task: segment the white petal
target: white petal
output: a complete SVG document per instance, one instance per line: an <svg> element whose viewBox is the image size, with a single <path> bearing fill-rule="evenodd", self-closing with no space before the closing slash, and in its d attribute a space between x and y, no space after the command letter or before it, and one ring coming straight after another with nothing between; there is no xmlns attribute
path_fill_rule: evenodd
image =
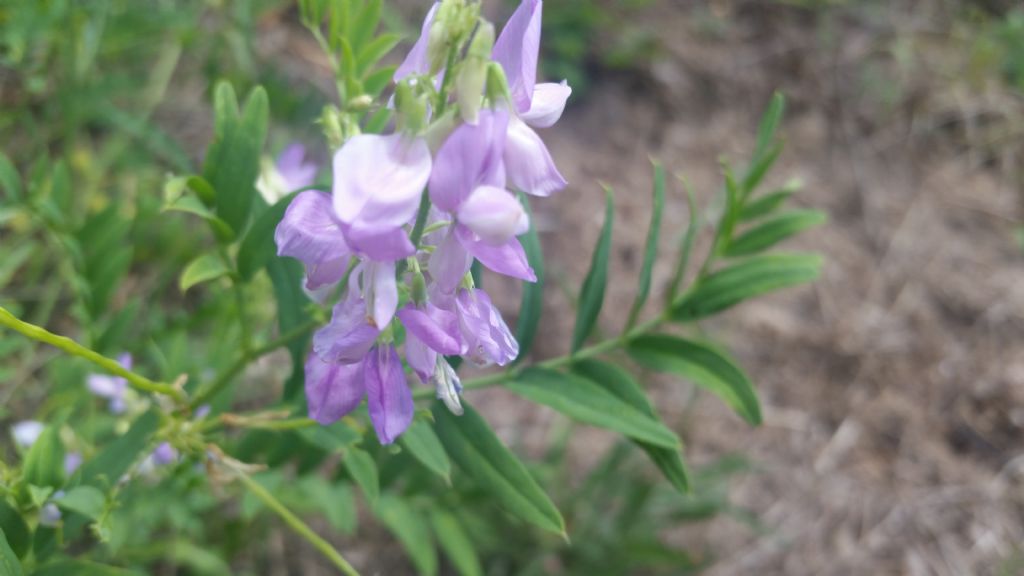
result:
<svg viewBox="0 0 1024 576"><path fill-rule="evenodd" d="M541 128L550 127L558 121L563 112L566 102L572 91L565 80L560 83L542 83L535 86L531 107L527 111L520 114L521 119L533 126Z"/></svg>

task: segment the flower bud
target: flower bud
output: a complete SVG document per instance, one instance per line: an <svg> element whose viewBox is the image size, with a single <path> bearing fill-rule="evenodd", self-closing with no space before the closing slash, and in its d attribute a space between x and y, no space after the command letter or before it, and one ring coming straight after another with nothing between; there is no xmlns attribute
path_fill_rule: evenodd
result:
<svg viewBox="0 0 1024 576"><path fill-rule="evenodd" d="M427 296L425 279L422 273L419 269L415 269L413 274L410 297L413 302L418 305L423 304L426 300Z"/></svg>
<svg viewBox="0 0 1024 576"><path fill-rule="evenodd" d="M460 43L471 34L479 16L479 3L462 0L442 0L430 29L427 51L430 64L430 74L433 75L445 67L450 52L458 48Z"/></svg>
<svg viewBox="0 0 1024 576"><path fill-rule="evenodd" d="M397 83L395 94L395 107L398 113L396 121L398 130L417 135L425 126L427 121L427 103L424 97L416 95L408 80Z"/></svg>
<svg viewBox="0 0 1024 576"><path fill-rule="evenodd" d="M465 122L475 124L481 102L482 92L486 82L491 53L493 49L494 39L494 26L487 22L481 22L469 46L468 52L456 81L456 95L459 105L460 114Z"/></svg>
<svg viewBox="0 0 1024 576"><path fill-rule="evenodd" d="M506 76L503 69L499 63L495 62L490 62L487 68L486 89L486 96L493 106L506 102L511 102L511 94Z"/></svg>

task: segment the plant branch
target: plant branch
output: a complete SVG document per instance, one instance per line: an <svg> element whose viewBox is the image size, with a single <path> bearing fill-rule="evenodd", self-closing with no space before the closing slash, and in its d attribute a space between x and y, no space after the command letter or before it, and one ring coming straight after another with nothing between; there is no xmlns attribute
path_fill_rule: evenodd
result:
<svg viewBox="0 0 1024 576"><path fill-rule="evenodd" d="M0 306L0 324L18 332L34 340L49 344L65 352L85 359L113 374L122 377L133 387L143 391L167 395L179 401L187 400L184 391L170 384L154 381L126 369L115 360L104 356L82 345L67 337L54 334L43 328L23 321L16 317L4 308Z"/></svg>
<svg viewBox="0 0 1024 576"><path fill-rule="evenodd" d="M194 409L218 394L227 384L251 362L288 344L295 339L301 337L316 328L318 324L316 321L309 321L295 328L273 340L265 344L243 352L228 368L223 371L208 385L199 390L189 405Z"/></svg>

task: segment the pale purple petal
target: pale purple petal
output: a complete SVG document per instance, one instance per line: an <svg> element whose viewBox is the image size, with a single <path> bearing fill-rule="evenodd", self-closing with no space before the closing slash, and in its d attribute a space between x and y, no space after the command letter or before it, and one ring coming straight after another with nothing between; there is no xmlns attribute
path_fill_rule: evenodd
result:
<svg viewBox="0 0 1024 576"><path fill-rule="evenodd" d="M544 128L549 127L556 123L563 113L566 102L572 91L564 80L560 83L545 83L537 84L534 90L531 106L529 110L520 114L520 118L528 124L535 127Z"/></svg>
<svg viewBox="0 0 1024 576"><path fill-rule="evenodd" d="M117 360L120 365L126 370L132 370L133 363L133 359L130 353L125 352L119 355Z"/></svg>
<svg viewBox="0 0 1024 576"><path fill-rule="evenodd" d="M334 215L330 196L320 191L307 191L297 195L288 206L284 216L274 232L279 255L293 257L303 262L307 271L307 288L314 290L319 287L335 283L341 279L345 272L351 251L345 240L340 224Z"/></svg>
<svg viewBox="0 0 1024 576"><path fill-rule="evenodd" d="M66 476L70 476L80 467L83 462L83 457L81 453L77 452L69 452L65 454L63 461L63 467Z"/></svg>
<svg viewBox="0 0 1024 576"><path fill-rule="evenodd" d="M459 284L472 265L472 257L457 237L456 231L458 227L454 227L451 231L447 232L444 238L431 255L428 265L431 277L441 292L452 293Z"/></svg>
<svg viewBox="0 0 1024 576"><path fill-rule="evenodd" d="M541 17L543 4L542 0L523 0L502 31L496 42L492 53L495 60L500 63L507 77L512 98L517 111L521 113L530 109L536 80L537 63L541 32Z"/></svg>
<svg viewBox="0 0 1024 576"><path fill-rule="evenodd" d="M23 448L27 448L34 444L43 431L45 427L43 423L32 420L18 422L11 426L11 431L13 438L15 444Z"/></svg>
<svg viewBox="0 0 1024 576"><path fill-rule="evenodd" d="M347 238L352 249L372 260L382 262L393 262L408 257L415 253L415 248L404 229L400 228L394 228L381 230L373 229L359 229L353 228L348 231Z"/></svg>
<svg viewBox="0 0 1024 576"><path fill-rule="evenodd" d="M365 394L363 379L363 361L346 364L334 362L324 362L317 354L310 354L305 364L305 389L307 400L309 417L323 425L331 424L357 407Z"/></svg>
<svg viewBox="0 0 1024 576"><path fill-rule="evenodd" d="M101 374L89 374L87 377L87 387L92 394L104 398L113 398L119 395L123 392L123 387L121 383L122 378Z"/></svg>
<svg viewBox="0 0 1024 576"><path fill-rule="evenodd" d="M373 319L377 328L383 329L390 323L396 311L399 297L396 279L396 271L394 262L374 262L368 266L366 274L370 277L364 276L364 283L368 280L371 284L370 289L372 304Z"/></svg>
<svg viewBox="0 0 1024 576"><path fill-rule="evenodd" d="M459 331L457 315L452 312L440 308L428 302L421 309L410 302L397 313L399 318L409 334L413 335L432 349L446 355L453 355L460 354L463 350Z"/></svg>
<svg viewBox="0 0 1024 576"><path fill-rule="evenodd" d="M170 464L176 461L178 457L178 453L176 449L167 442L161 442L154 450L152 453L153 464L160 466Z"/></svg>
<svg viewBox="0 0 1024 576"><path fill-rule="evenodd" d="M547 196L565 187L567 183L556 167L551 156L539 135L519 119L512 119L509 124L504 159L508 179L514 188L535 196Z"/></svg>
<svg viewBox="0 0 1024 576"><path fill-rule="evenodd" d="M405 430L411 422L414 414L414 404L412 394L408 387L402 365L397 352L392 345L378 347L370 351L364 364L364 376L370 416L380 443L385 445L393 443Z"/></svg>
<svg viewBox="0 0 1024 576"><path fill-rule="evenodd" d="M446 360L442 359L436 364L435 370L431 380L435 387L437 398L441 399L446 406L453 414L462 415L464 411L459 398L462 388L461 382L455 370L450 366Z"/></svg>
<svg viewBox="0 0 1024 576"><path fill-rule="evenodd" d="M440 209L447 212L454 212L476 187L481 185L504 186L505 170L502 161L509 119L508 113L501 111L481 111L477 125L464 124L455 129L438 151L430 178L430 199Z"/></svg>
<svg viewBox="0 0 1024 576"><path fill-rule="evenodd" d="M468 347L467 357L474 362L481 365L492 363L504 365L515 359L519 352L518 344L500 315L485 292L481 289L461 290L456 299L460 325Z"/></svg>
<svg viewBox="0 0 1024 576"><path fill-rule="evenodd" d="M458 221L478 235L483 241L493 245L503 245L515 236L527 232L529 228L529 218L519 201L505 189L491 186L479 186L462 204L457 213Z"/></svg>
<svg viewBox="0 0 1024 576"><path fill-rule="evenodd" d="M51 502L48 502L40 508L39 521L40 525L47 527L54 527L58 525L62 518L62 513L55 503Z"/></svg>
<svg viewBox="0 0 1024 576"><path fill-rule="evenodd" d="M286 192L291 192L309 186L313 184L318 170L317 165L306 161L306 149L301 143L295 142L285 148L278 157L276 164L277 169L286 185Z"/></svg>
<svg viewBox="0 0 1024 576"><path fill-rule="evenodd" d="M409 365L414 371L422 383L427 384L435 368L437 360L437 352L429 347L412 333L408 331L405 343L405 356Z"/></svg>
<svg viewBox="0 0 1024 576"><path fill-rule="evenodd" d="M421 194L431 174L432 157L425 141L396 134L385 136L366 134L349 139L335 155L333 165L333 205L338 219L359 234L367 234L397 228L411 221L417 210Z"/></svg>
<svg viewBox="0 0 1024 576"><path fill-rule="evenodd" d="M456 235L459 241L466 250L486 267L498 273L531 282L536 282L536 276L528 261L524 250L518 239L513 238L503 245L495 246L482 241L476 234L464 226L456 226Z"/></svg>
<svg viewBox="0 0 1024 576"><path fill-rule="evenodd" d="M435 2L427 14L422 25L421 34L401 65L396 69L393 79L396 82L411 74L428 74L430 66L428 55L428 49L429 33L434 17L439 6L439 2Z"/></svg>
<svg viewBox="0 0 1024 576"><path fill-rule="evenodd" d="M313 335L313 350L323 361L349 363L358 361L364 357L379 335L379 331L367 315L366 302L356 294L351 295L336 304L334 308L331 321Z"/></svg>

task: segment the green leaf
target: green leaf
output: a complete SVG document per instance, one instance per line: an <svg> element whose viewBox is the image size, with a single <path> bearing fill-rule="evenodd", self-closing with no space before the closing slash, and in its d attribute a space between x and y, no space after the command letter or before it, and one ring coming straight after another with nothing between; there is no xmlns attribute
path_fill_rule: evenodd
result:
<svg viewBox="0 0 1024 576"><path fill-rule="evenodd" d="M83 560L60 560L47 564L35 570L31 576L144 576L144 573L133 570L110 566Z"/></svg>
<svg viewBox="0 0 1024 576"><path fill-rule="evenodd" d="M215 107L215 135L207 153L203 175L216 192L216 213L232 230L241 231L245 229L256 194L255 184L260 168L260 158L268 128L269 118L269 104L265 90L261 87L255 88L250 94L240 115L233 91L229 84L222 83L216 88Z"/></svg>
<svg viewBox="0 0 1024 576"><path fill-rule="evenodd" d="M803 231L823 223L828 219L824 212L813 210L799 210L780 214L750 229L734 239L725 250L725 256L730 257L746 256L765 250L786 239Z"/></svg>
<svg viewBox="0 0 1024 576"><path fill-rule="evenodd" d="M160 419L157 410L151 410L137 419L125 434L111 442L92 459L86 462L75 476L81 483L102 487L113 486L140 457L142 453L149 445L151 437L157 430Z"/></svg>
<svg viewBox="0 0 1024 576"><path fill-rule="evenodd" d="M573 334L572 351L578 351L593 329L602 308L607 280L608 260L611 247L612 233L612 225L614 214L611 189L605 187L606 201L605 222L596 247L593 254L590 269L581 289L578 312Z"/></svg>
<svg viewBox="0 0 1024 576"><path fill-rule="evenodd" d="M60 508L76 512L90 519L95 520L99 519L105 510L106 502L106 498L102 492L96 488L88 485L83 485L74 488L68 491L61 497L55 501Z"/></svg>
<svg viewBox="0 0 1024 576"><path fill-rule="evenodd" d="M331 453L344 454L347 449L361 440L361 436L349 426L342 421L338 421L328 426L312 426L297 430L299 436L311 444Z"/></svg>
<svg viewBox="0 0 1024 576"><path fill-rule="evenodd" d="M479 487L493 496L498 503L510 513L545 530L565 536L565 525L561 514L516 456L504 446L480 415L463 400L465 413L461 416L455 416L440 402L434 402L432 409L436 423L436 430L449 455L465 473L472 477Z"/></svg>
<svg viewBox="0 0 1024 576"><path fill-rule="evenodd" d="M232 573L229 564L215 552L184 539L174 539L167 553L167 557L179 566L188 568L190 572L202 576L227 576Z"/></svg>
<svg viewBox="0 0 1024 576"><path fill-rule="evenodd" d="M361 77L366 76L366 73L371 70L376 63L398 45L401 40L401 35L384 33L378 36L371 41L362 48L357 58L357 67Z"/></svg>
<svg viewBox="0 0 1024 576"><path fill-rule="evenodd" d="M20 199L22 195L20 175L15 167L8 157L0 152L0 187L6 191L9 199L14 200Z"/></svg>
<svg viewBox="0 0 1024 576"><path fill-rule="evenodd" d="M680 254L669 290L666 295L666 303L671 304L675 299L681 286L689 265L695 238L699 227L698 211L693 191L686 179L680 178L682 182L687 195L689 222L681 244Z"/></svg>
<svg viewBox="0 0 1024 576"><path fill-rule="evenodd" d="M616 396L636 409L654 418L657 416L642 388L630 374L618 366L594 360L585 360L574 364L573 370ZM664 448L647 442L635 441L644 451L674 487L679 491L684 493L689 492L690 486L689 475L684 464L679 450Z"/></svg>
<svg viewBox="0 0 1024 576"><path fill-rule="evenodd" d="M221 242L226 243L231 241L235 238L235 233L227 223L218 217L198 198L194 196L185 194L177 198L170 203L163 207L162 211L172 211L188 213L198 216L207 222L217 239Z"/></svg>
<svg viewBox="0 0 1024 576"><path fill-rule="evenodd" d="M30 531L21 514L4 499L0 498L0 530L6 537L6 541L15 555L19 558L23 558L30 548L31 544L31 536Z"/></svg>
<svg viewBox="0 0 1024 576"><path fill-rule="evenodd" d="M804 254L765 254L751 257L733 265L714 272L697 283L673 305L672 320L687 321L701 318L731 307L745 300L784 288L811 282L818 277L822 263L821 256Z"/></svg>
<svg viewBox="0 0 1024 576"><path fill-rule="evenodd" d="M271 258L266 265L267 273L271 279L277 304L278 327L281 334L287 333L306 323L310 319L306 306L308 299L302 290L303 274L303 265L295 260L280 258ZM289 400L295 397L301 392L304 381L304 368L305 354L308 338L295 338L287 346L292 359L292 373L285 385L284 399Z"/></svg>
<svg viewBox="0 0 1024 576"><path fill-rule="evenodd" d="M529 265L534 270L536 277L536 283L524 282L518 321L516 327L516 339L519 344L519 353L515 362L526 357L532 347L543 310L544 264L541 246L534 221L531 215L530 220L531 224L527 233L520 237ZM519 197L528 215L531 213L529 203L525 194L520 193Z"/></svg>
<svg viewBox="0 0 1024 576"><path fill-rule="evenodd" d="M54 492L54 488L47 486L38 486L34 484L28 484L29 500L34 507L41 508L46 504L51 494Z"/></svg>
<svg viewBox="0 0 1024 576"><path fill-rule="evenodd" d="M650 414L640 410L586 378L539 368L528 368L514 380L505 384L506 388L534 402L548 406L578 421L619 432L630 438L672 449L678 449L682 446L677 436Z"/></svg>
<svg viewBox="0 0 1024 576"><path fill-rule="evenodd" d="M64 456L64 448L59 435L59 426L52 424L46 427L30 448L25 458L23 469L23 478L29 484L41 487L59 488L63 484L64 478L63 462Z"/></svg>
<svg viewBox="0 0 1024 576"><path fill-rule="evenodd" d="M431 471L437 474L450 484L451 465L444 448L433 429L430 423L421 419L416 419L399 438L400 442L409 453Z"/></svg>
<svg viewBox="0 0 1024 576"><path fill-rule="evenodd" d="M236 259L238 272L242 279L248 281L272 258L276 255L276 246L274 240L274 233L285 212L296 194L292 193L286 196L270 207L263 211L258 215L241 243Z"/></svg>
<svg viewBox="0 0 1024 576"><path fill-rule="evenodd" d="M348 448L344 456L343 463L355 482L360 486L367 500L371 505L375 505L379 498L380 494L378 470L374 460L367 452L353 446Z"/></svg>
<svg viewBox="0 0 1024 576"><path fill-rule="evenodd" d="M761 412L758 398L753 385L747 376L725 352L708 344L673 336L652 334L638 337L629 343L628 351L639 364L656 371L674 374L714 393L750 424L757 425L761 423Z"/></svg>
<svg viewBox="0 0 1024 576"><path fill-rule="evenodd" d="M664 170L660 163L653 162L653 200L651 216L646 242L644 257L639 278L637 292L627 323L627 327L633 326L650 293L651 282L653 267L657 257L658 245L662 213L664 208L665 188L665 177Z"/></svg>
<svg viewBox="0 0 1024 576"><path fill-rule="evenodd" d="M363 8L353 22L354 25L351 30L352 46L358 49L364 46L373 37L378 25L380 19L381 5L381 0L364 0L363 4Z"/></svg>
<svg viewBox="0 0 1024 576"><path fill-rule="evenodd" d="M782 188L764 195L746 204L741 210L739 216L739 220L743 221L755 219L764 216L773 212L783 205L788 198L799 188L800 184L799 180L794 180L786 185Z"/></svg>
<svg viewBox="0 0 1024 576"><path fill-rule="evenodd" d="M405 501L393 496L387 495L382 497L375 508L376 515L395 535L404 547L417 570L417 573L430 576L436 574L438 569L438 561L437 554L429 528L422 516L418 513Z"/></svg>
<svg viewBox="0 0 1024 576"><path fill-rule="evenodd" d="M382 91L391 81L397 68L396 66L388 66L383 68L378 69L367 75L363 81L363 92L373 97L377 97ZM382 107L371 116L371 120L367 122L367 128L365 132L370 133L379 133L390 118L393 109Z"/></svg>
<svg viewBox="0 0 1024 576"><path fill-rule="evenodd" d="M5 532L0 528L0 573L3 576L20 576L24 573L21 564L11 545Z"/></svg>
<svg viewBox="0 0 1024 576"><path fill-rule="evenodd" d="M184 292L195 285L213 280L229 274L230 270L220 256L214 253L207 253L200 256L187 265L180 277L179 282L180 291Z"/></svg>
<svg viewBox="0 0 1024 576"><path fill-rule="evenodd" d="M752 165L756 165L769 151L774 142L776 134L784 112L785 104L785 97L780 93L776 92L773 95L768 107L762 117L759 124L755 148Z"/></svg>
<svg viewBox="0 0 1024 576"><path fill-rule="evenodd" d="M451 563L462 576L483 576L483 570L471 539L454 515L437 507L429 514L434 533L442 549L449 558Z"/></svg>

